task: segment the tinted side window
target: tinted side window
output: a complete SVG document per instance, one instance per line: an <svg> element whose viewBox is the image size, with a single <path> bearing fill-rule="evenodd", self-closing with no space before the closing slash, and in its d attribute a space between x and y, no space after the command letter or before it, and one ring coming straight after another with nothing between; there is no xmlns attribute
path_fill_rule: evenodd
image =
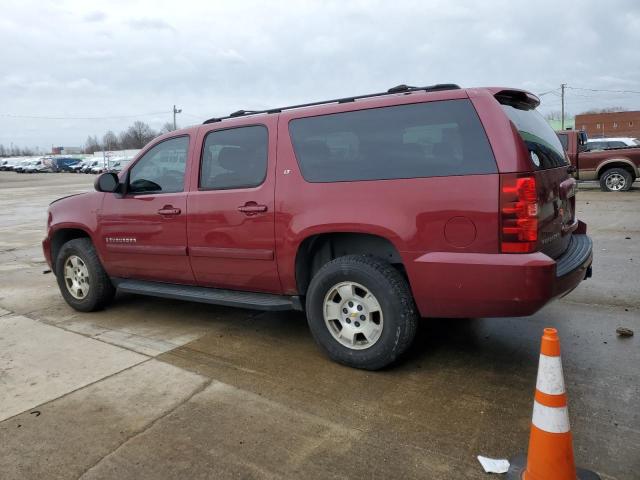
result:
<svg viewBox="0 0 640 480"><path fill-rule="evenodd" d="M263 183L266 176L268 156L268 129L263 126L249 126L211 132L206 136L203 149L199 183L201 189L226 189L255 187Z"/></svg>
<svg viewBox="0 0 640 480"><path fill-rule="evenodd" d="M566 134L558 134L558 137L561 143L564 150L567 151L568 149L568 135Z"/></svg>
<svg viewBox="0 0 640 480"><path fill-rule="evenodd" d="M152 148L132 167L129 176L129 184L128 191L132 193L171 193L184 191L184 177L188 147L188 137L184 136L163 141Z"/></svg>
<svg viewBox="0 0 640 480"><path fill-rule="evenodd" d="M290 122L289 129L296 156L304 178L310 182L323 182L373 180L495 173L497 169L494 157L484 130L474 108L469 100L449 100L363 110L297 119Z"/></svg>
<svg viewBox="0 0 640 480"><path fill-rule="evenodd" d="M624 142L620 141L610 141L608 142L607 143L607 148L622 148L627 146Z"/></svg>

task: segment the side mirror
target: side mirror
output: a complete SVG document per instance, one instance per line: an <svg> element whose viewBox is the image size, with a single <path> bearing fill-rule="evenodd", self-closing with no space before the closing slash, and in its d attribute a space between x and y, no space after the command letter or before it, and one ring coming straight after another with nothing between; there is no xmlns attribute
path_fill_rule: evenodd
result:
<svg viewBox="0 0 640 480"><path fill-rule="evenodd" d="M580 132L579 133L579 144L582 145L586 145L587 143L588 137L586 133L587 132L582 131Z"/></svg>
<svg viewBox="0 0 640 480"><path fill-rule="evenodd" d="M119 187L119 179L116 174L111 172L107 172L102 174L97 177L94 183L95 189L100 192L112 193L117 191Z"/></svg>

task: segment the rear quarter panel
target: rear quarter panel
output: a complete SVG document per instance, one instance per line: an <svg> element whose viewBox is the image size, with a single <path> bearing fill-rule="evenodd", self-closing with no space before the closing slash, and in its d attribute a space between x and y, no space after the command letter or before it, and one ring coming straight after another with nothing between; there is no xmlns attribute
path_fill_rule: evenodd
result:
<svg viewBox="0 0 640 480"><path fill-rule="evenodd" d="M517 130L504 112L501 106L490 91L482 89L468 89L467 91L482 123L492 148L500 173L525 172L530 171L532 167L528 160L529 154L521 139Z"/></svg>
<svg viewBox="0 0 640 480"><path fill-rule="evenodd" d="M428 252L459 252L496 253L498 249L498 195L499 179L497 174L328 183L309 183L303 177L296 160L288 128L289 120L311 115L297 112L283 112L279 118L275 201L276 211L275 227L278 267L284 292L288 294L296 294L295 259L299 247L305 238L315 234L335 232L360 232L378 235L390 241L400 253L413 285L413 264L415 259ZM445 235L445 226L449 221L458 222L462 216L464 225L472 225L473 237L463 245ZM342 105L335 107L339 112L354 108L352 103L349 107ZM509 128L508 122L501 131Z"/></svg>

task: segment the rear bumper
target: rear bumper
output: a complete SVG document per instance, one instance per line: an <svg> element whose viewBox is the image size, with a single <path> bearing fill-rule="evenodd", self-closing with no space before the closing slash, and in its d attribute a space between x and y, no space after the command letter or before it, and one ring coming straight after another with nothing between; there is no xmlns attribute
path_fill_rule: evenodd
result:
<svg viewBox="0 0 640 480"><path fill-rule="evenodd" d="M586 234L574 234L567 250L561 257L555 260L542 253L522 254L496 254L433 252L415 258L409 265L408 273L410 277L415 300L422 316L429 317L495 317L531 315L555 298L568 294L584 279L591 276L592 242Z"/></svg>

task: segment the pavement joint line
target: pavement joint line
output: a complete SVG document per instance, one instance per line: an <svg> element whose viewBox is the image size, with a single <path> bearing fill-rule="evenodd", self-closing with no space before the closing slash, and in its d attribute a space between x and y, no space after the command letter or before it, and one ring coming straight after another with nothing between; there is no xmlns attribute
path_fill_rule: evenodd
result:
<svg viewBox="0 0 640 480"><path fill-rule="evenodd" d="M155 356L149 355L120 344L112 343L104 340L104 339L85 333L75 331L45 319L35 318L29 315L39 311L44 310L43 308L34 310L26 313L17 313L5 308L0 305L0 307L10 312L4 315L17 315L25 317L33 321L57 328L67 332L75 334L118 348L147 357L150 359L155 358ZM180 346L167 341L166 343L173 345L175 348L179 348ZM112 330L104 327L105 330L116 332L121 332L118 330ZM130 334L144 338L148 338L143 336L135 334ZM160 354L170 352L169 351L158 353Z"/></svg>
<svg viewBox="0 0 640 480"><path fill-rule="evenodd" d="M187 403L197 395L202 392L212 384L216 379L210 378L204 382L193 390L190 395L179 401L173 406L143 427L128 436L112 450L103 456L93 464L87 468L78 476L78 480L82 478L103 461L115 453L126 444L137 437L143 434L150 429L157 423L165 418ZM208 378L202 375L198 375L204 378ZM152 358L145 361L152 360Z"/></svg>
<svg viewBox="0 0 640 480"><path fill-rule="evenodd" d="M0 424L13 419L31 410L35 410L43 407L50 403L60 400L76 392L94 385L110 378L133 368L155 359L152 356L147 358L120 370L81 386L63 394L55 398L53 398L16 414L1 421Z"/></svg>

